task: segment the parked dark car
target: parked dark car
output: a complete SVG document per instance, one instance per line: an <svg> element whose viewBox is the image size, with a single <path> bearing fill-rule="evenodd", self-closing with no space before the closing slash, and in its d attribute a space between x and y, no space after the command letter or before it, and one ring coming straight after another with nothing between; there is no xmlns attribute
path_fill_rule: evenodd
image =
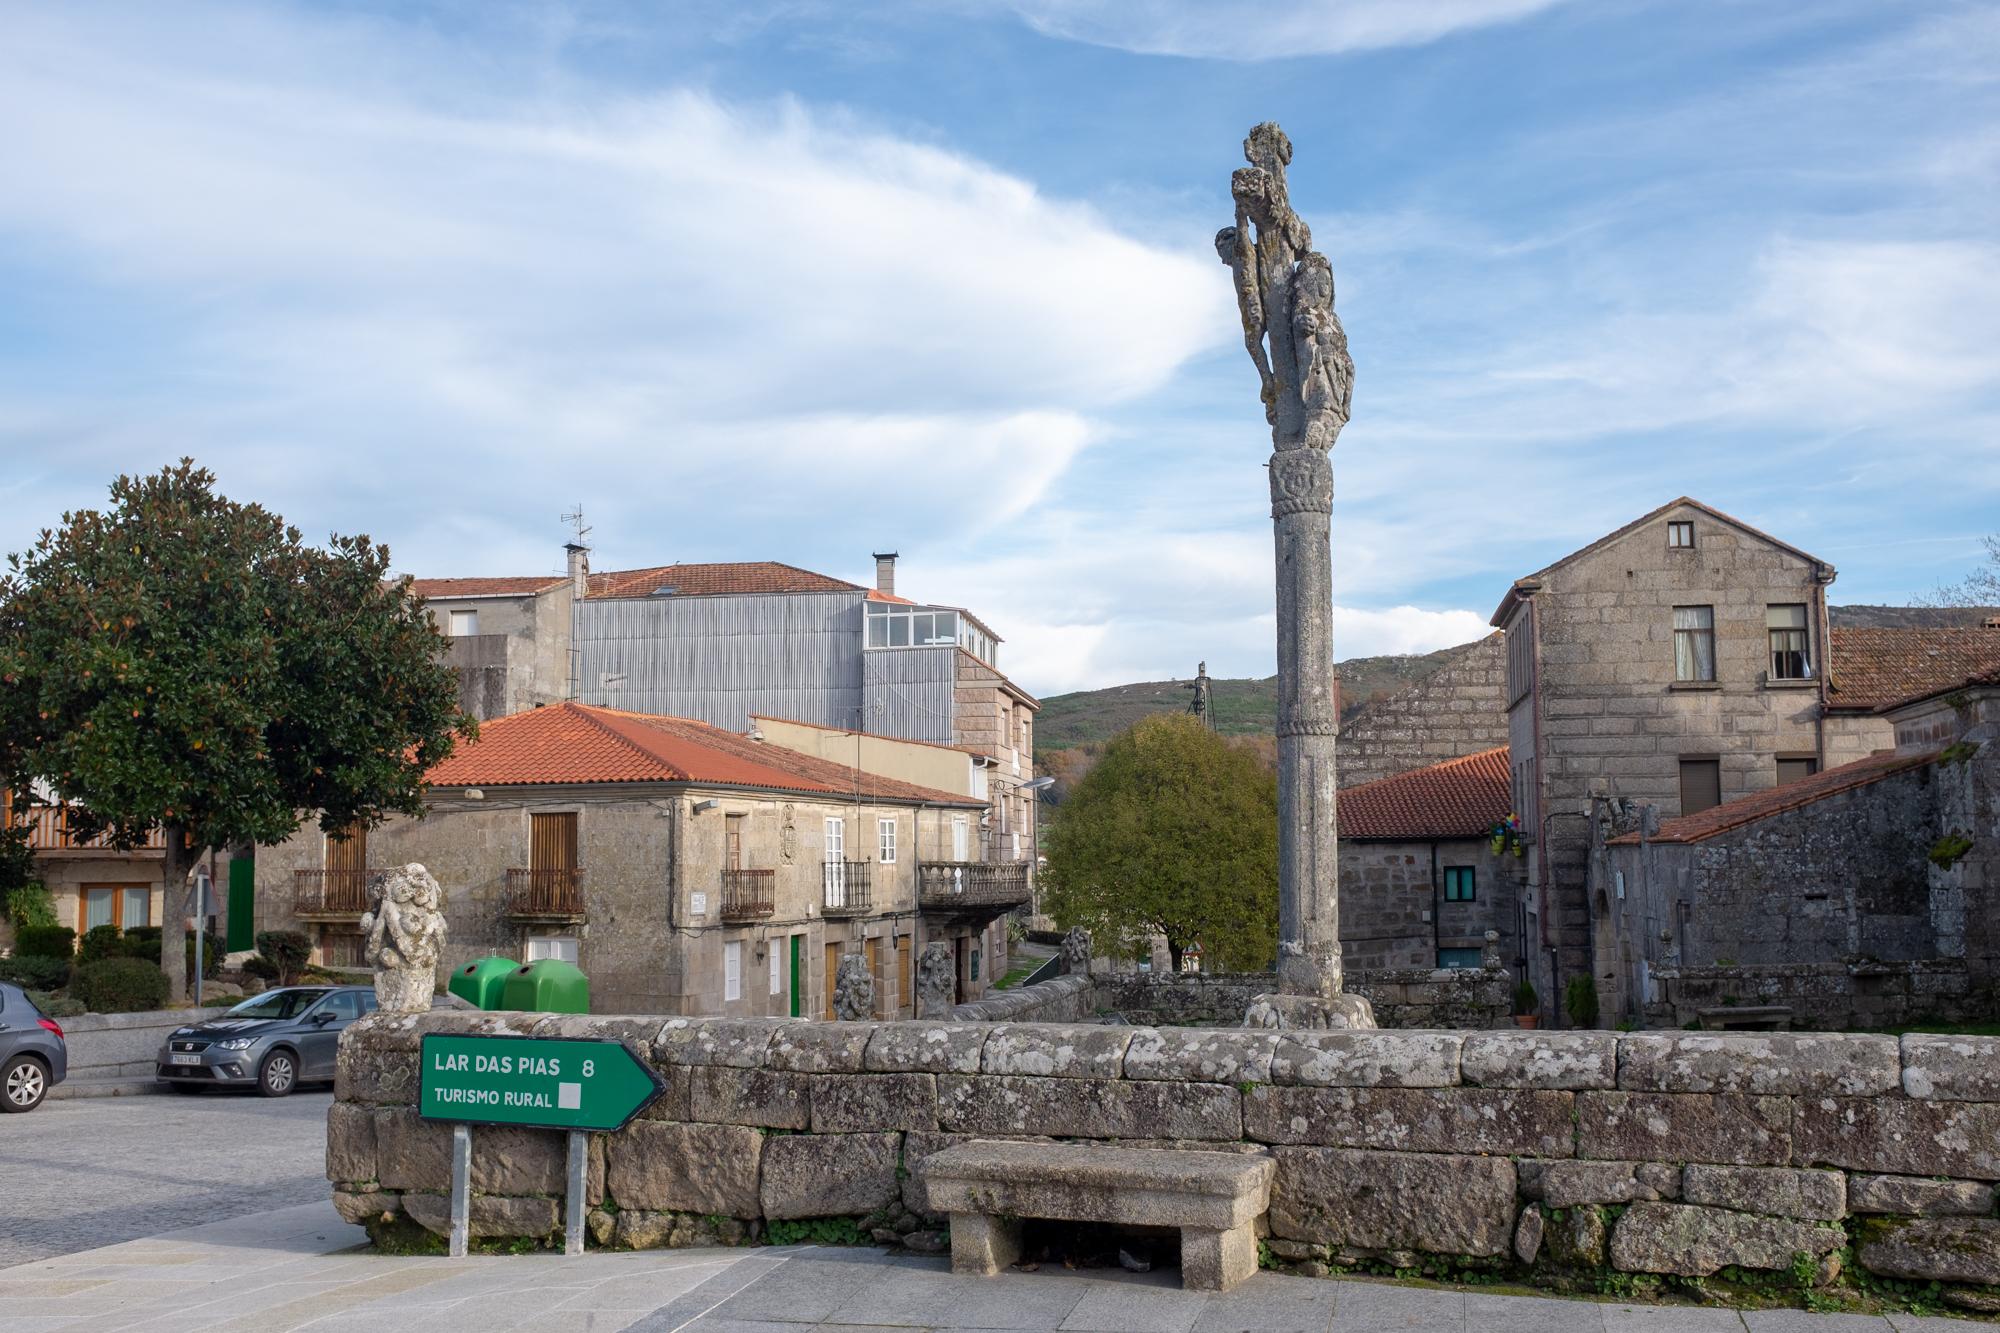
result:
<svg viewBox="0 0 2000 1333"><path fill-rule="evenodd" d="M61 1026L41 1012L21 986L0 981L0 1112L23 1113L35 1109L44 1099L49 1089L67 1077L67 1049Z"/></svg>
<svg viewBox="0 0 2000 1333"><path fill-rule="evenodd" d="M374 990L366 986L297 986L272 989L245 1000L217 1018L172 1031L157 1056L157 1078L177 1091L191 1092L214 1087L255 1087L266 1097L288 1096L300 1083L332 1080L339 1035L350 1023L377 1008Z"/></svg>

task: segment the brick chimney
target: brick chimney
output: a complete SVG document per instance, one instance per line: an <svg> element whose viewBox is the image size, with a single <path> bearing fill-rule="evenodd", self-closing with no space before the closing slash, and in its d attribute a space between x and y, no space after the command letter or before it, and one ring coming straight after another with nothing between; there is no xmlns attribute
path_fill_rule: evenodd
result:
<svg viewBox="0 0 2000 1333"><path fill-rule="evenodd" d="M580 544L572 542L566 544L565 549L567 556L567 571L572 585L574 598L581 600L586 596L589 570L588 560L589 548Z"/></svg>
<svg viewBox="0 0 2000 1333"><path fill-rule="evenodd" d="M897 552L879 553L873 555L876 565L876 591L889 595L895 595L895 564L898 557Z"/></svg>

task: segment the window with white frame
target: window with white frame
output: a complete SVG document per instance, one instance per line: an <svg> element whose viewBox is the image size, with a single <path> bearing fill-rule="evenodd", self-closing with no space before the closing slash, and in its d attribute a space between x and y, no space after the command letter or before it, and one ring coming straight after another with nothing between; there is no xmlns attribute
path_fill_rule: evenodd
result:
<svg viewBox="0 0 2000 1333"><path fill-rule="evenodd" d="M544 959L559 960L573 965L579 962L579 944L576 937L564 936L531 936L525 941L524 960L530 963Z"/></svg>
<svg viewBox="0 0 2000 1333"><path fill-rule="evenodd" d="M1807 626L1807 607L1802 604L1781 604L1767 606L1767 626L1770 656L1770 678L1776 680L1807 680L1813 678Z"/></svg>
<svg viewBox="0 0 2000 1333"><path fill-rule="evenodd" d="M449 633L452 637L461 637L478 635L478 611L474 609L450 610L448 615Z"/></svg>
<svg viewBox="0 0 2000 1333"><path fill-rule="evenodd" d="M892 817L878 818L878 861L883 864L894 864L897 859L897 821Z"/></svg>
<svg viewBox="0 0 2000 1333"><path fill-rule="evenodd" d="M739 940L725 943L723 956L724 968L724 1001L739 1001L742 997L742 945Z"/></svg>
<svg viewBox="0 0 2000 1333"><path fill-rule="evenodd" d="M954 818L952 825L952 861L963 862L969 860L969 823L964 816Z"/></svg>
<svg viewBox="0 0 2000 1333"><path fill-rule="evenodd" d="M769 995L778 996L783 993L782 968L782 951L773 943L768 946L769 978Z"/></svg>

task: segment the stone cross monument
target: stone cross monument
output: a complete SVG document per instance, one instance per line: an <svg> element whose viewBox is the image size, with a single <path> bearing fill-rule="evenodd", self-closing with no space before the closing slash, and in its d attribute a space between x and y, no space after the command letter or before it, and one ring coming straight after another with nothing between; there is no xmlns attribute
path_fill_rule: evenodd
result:
<svg viewBox="0 0 2000 1333"><path fill-rule="evenodd" d="M1278 995L1260 998L1249 1019L1258 1026L1374 1026L1366 998L1343 995L1338 923L1335 753L1338 717L1333 694L1330 529L1333 488L1329 452L1350 415L1353 368L1344 332L1334 310L1334 283L1328 259L1311 248L1311 232L1289 205L1285 171L1293 155L1289 139L1274 122L1254 127L1243 145L1249 166L1235 171L1231 184L1237 220L1216 235L1217 254L1231 270L1247 350L1260 375L1261 398L1275 448L1268 466L1276 551L1280 859Z"/></svg>

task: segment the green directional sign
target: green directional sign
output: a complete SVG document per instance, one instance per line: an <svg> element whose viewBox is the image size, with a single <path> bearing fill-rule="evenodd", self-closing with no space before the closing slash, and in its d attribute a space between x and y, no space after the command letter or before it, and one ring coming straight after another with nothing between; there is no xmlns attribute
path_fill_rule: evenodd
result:
<svg viewBox="0 0 2000 1333"><path fill-rule="evenodd" d="M618 1130L659 1096L665 1085L628 1045L619 1041L427 1034L422 1038L419 1111L424 1119L601 1132Z"/></svg>

